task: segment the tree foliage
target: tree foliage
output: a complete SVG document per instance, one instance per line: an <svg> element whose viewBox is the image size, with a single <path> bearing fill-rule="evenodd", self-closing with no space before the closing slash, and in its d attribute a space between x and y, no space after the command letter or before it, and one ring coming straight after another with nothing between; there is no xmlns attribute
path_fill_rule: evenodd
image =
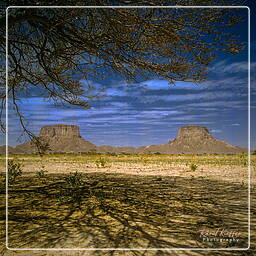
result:
<svg viewBox="0 0 256 256"><path fill-rule="evenodd" d="M17 103L20 95L29 94L34 87L44 97L62 104L70 104L88 108L90 100L100 97L99 93L81 83L80 79L87 80L99 79L110 73L117 75L128 81L133 81L147 79L151 77L161 77L172 83L176 81L203 81L207 76L207 66L215 57L216 52L221 51L237 53L243 48L236 38L229 32L229 28L241 20L235 9L221 8L131 8L20 8L8 8L8 91L10 100L19 116L24 127L22 114ZM104 1L80 2L68 0L67 5L101 5L149 5L153 7L154 3L146 1ZM0 30L0 47L1 55L5 56L5 18L2 14ZM61 5L59 1L50 1L46 3L38 0L34 5ZM190 5L202 5L213 4L213 1L191 1ZM5 103L6 95L2 92L2 108ZM174 1L173 4L183 5L185 1ZM163 5L164 1L156 1L156 5ZM19 5L26 5L26 1L19 1ZM3 73L1 79L4 85L5 74ZM0 68L5 69L3 60Z"/></svg>

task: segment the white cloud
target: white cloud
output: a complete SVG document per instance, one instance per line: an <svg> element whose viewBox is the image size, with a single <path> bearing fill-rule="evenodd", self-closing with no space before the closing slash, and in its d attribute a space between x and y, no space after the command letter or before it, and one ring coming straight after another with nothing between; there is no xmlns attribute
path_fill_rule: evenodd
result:
<svg viewBox="0 0 256 256"><path fill-rule="evenodd" d="M137 85L147 90L167 90L171 91L175 89L203 89L196 83L186 82L178 81L174 84L170 84L168 81L164 80L149 80ZM203 84L200 84L201 85L203 86Z"/></svg>
<svg viewBox="0 0 256 256"><path fill-rule="evenodd" d="M203 106L204 110L206 107L210 108L214 108L217 110L219 110L220 106L222 109L231 108L247 108L247 99L243 100L234 100L230 99L228 102L224 100L218 100L210 102L207 101L195 103L189 103L186 105L187 107L202 108Z"/></svg>
<svg viewBox="0 0 256 256"><path fill-rule="evenodd" d="M127 92L124 91L119 89L114 88L111 88L107 89L103 92L108 96L113 96L111 97L116 96L120 97L123 96L127 96Z"/></svg>
<svg viewBox="0 0 256 256"><path fill-rule="evenodd" d="M216 100L225 98L226 99L231 99L234 95L234 93L230 91L231 92L209 92L205 91L207 92L203 92L196 94L192 94L176 95L172 94L168 95L150 95L140 96L142 97L138 99L140 100L144 103L153 103L159 101L170 102L177 102L184 101L188 102L202 100Z"/></svg>
<svg viewBox="0 0 256 256"><path fill-rule="evenodd" d="M126 108L130 106L131 105L126 102L110 102L110 105L115 107L122 108Z"/></svg>
<svg viewBox="0 0 256 256"><path fill-rule="evenodd" d="M222 130L218 129L213 129L209 131L212 133L222 133Z"/></svg>
<svg viewBox="0 0 256 256"><path fill-rule="evenodd" d="M218 73L223 75L228 74L243 73L248 71L248 63L247 61L243 61L230 63L229 64L227 60L225 60L217 63L208 69L211 72ZM252 62L251 65L251 69L254 69L256 66L256 62Z"/></svg>

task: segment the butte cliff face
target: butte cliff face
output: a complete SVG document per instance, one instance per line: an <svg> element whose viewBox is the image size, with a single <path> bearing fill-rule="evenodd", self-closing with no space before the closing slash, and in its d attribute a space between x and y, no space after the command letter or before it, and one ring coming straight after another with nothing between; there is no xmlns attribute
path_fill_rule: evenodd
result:
<svg viewBox="0 0 256 256"><path fill-rule="evenodd" d="M56 125L48 125L41 128L39 137L50 138L55 138L53 137L60 138L81 138L80 133L79 127L74 125L69 125L60 124Z"/></svg>
<svg viewBox="0 0 256 256"><path fill-rule="evenodd" d="M143 152L148 153L146 152L156 153L156 152L168 154L182 154L180 153L188 154L192 154L197 153L195 154L205 153L214 154L212 153L221 154L235 154L240 153L247 152L247 150L227 143L221 140L216 139L211 135L206 127L198 126L186 126L178 128L178 136L172 140L165 144L155 145L142 147L138 148L138 152Z"/></svg>
<svg viewBox="0 0 256 256"><path fill-rule="evenodd" d="M84 140L80 135L79 127L74 125L69 125L59 124L57 125L51 125L45 126L41 128L39 138L43 143L48 143L49 147L48 153L71 153L88 152L96 150L96 146L88 141ZM21 152L25 153L35 153L37 152L36 148L32 142L28 142L23 144L16 146L15 150L23 151Z"/></svg>
<svg viewBox="0 0 256 256"><path fill-rule="evenodd" d="M186 126L178 128L178 136L172 140L165 144L147 146L139 147L140 148L125 147L97 146L83 139L80 135L79 127L74 125L68 125L60 124L58 125L50 125L42 127L40 133L39 137L43 142L48 143L50 149L45 153L68 153L91 152L93 151L103 153L157 153L157 152L165 154L198 154L203 153L214 154L212 153L221 154L233 154L246 153L247 150L227 143L221 140L216 139L211 135L206 127L198 126ZM10 149L10 153L35 153L38 151L32 142L28 142ZM3 147L1 151L5 152L5 147Z"/></svg>

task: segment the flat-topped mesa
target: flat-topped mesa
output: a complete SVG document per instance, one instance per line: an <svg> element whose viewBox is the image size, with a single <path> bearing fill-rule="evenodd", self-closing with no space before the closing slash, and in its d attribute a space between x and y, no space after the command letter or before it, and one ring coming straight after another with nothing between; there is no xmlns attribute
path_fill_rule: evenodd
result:
<svg viewBox="0 0 256 256"><path fill-rule="evenodd" d="M58 125L48 125L41 128L40 133L40 137L50 137L48 138L57 137L74 138L74 137L78 138L82 137L80 135L80 131L78 126L74 125L56 124Z"/></svg>
<svg viewBox="0 0 256 256"><path fill-rule="evenodd" d="M48 144L49 148L46 153L83 153L87 152L114 153L151 153L174 154L201 154L205 153L210 154L231 154L246 153L248 150L230 144L215 138L211 135L206 127L198 126L186 126L178 128L178 136L165 144L154 145L139 147L140 148L125 147L97 146L90 142L85 140L80 136L79 127L74 125L57 124L59 125L49 125L42 127L39 136ZM13 153L24 153L28 154L33 153L37 153L38 151L34 144L30 141L16 146L15 148L11 149ZM0 149L0 153L5 151L5 147Z"/></svg>
<svg viewBox="0 0 256 256"><path fill-rule="evenodd" d="M183 126L178 129L178 137L176 138L188 138L199 139L212 138L212 137L207 128L202 126Z"/></svg>

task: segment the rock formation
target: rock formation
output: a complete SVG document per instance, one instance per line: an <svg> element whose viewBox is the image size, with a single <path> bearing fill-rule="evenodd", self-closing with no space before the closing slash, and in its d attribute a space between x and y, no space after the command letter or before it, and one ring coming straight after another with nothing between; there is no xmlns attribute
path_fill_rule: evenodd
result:
<svg viewBox="0 0 256 256"><path fill-rule="evenodd" d="M8 146L8 153L11 154L18 154L23 152L18 150L17 149L16 151L14 147ZM0 145L0 153L1 155L5 155L6 153L6 145L2 145L1 147Z"/></svg>
<svg viewBox="0 0 256 256"><path fill-rule="evenodd" d="M111 153L152 153L175 154L199 154L203 153L214 154L212 153L221 154L233 154L246 153L247 150L227 143L221 140L216 139L211 135L206 127L198 126L186 126L178 128L178 136L172 140L165 144L147 146L139 147L140 148L126 147L97 146L83 139L80 135L79 126L71 125L57 124L59 125L50 125L42 127L40 132L39 139L44 143L48 144L50 150L46 151L46 153L79 153L88 152ZM10 147L10 153L28 153L36 153L37 149L32 142L26 142L14 148ZM5 154L5 148L3 145L0 149L0 153Z"/></svg>
<svg viewBox="0 0 256 256"><path fill-rule="evenodd" d="M69 125L60 124L56 125L51 125L45 126L41 128L39 138L42 143L47 143L50 149L45 152L50 153L76 153L85 152L96 151L96 146L93 144L83 139L80 135L79 127L74 125ZM36 153L37 149L35 145L31 142L27 142L20 145L16 146L15 150L23 151L23 153Z"/></svg>
<svg viewBox="0 0 256 256"><path fill-rule="evenodd" d="M57 137L66 138L81 138L80 134L79 127L74 125L69 125L60 124L56 125L48 125L41 128L39 137L49 138L53 138L54 137L59 138Z"/></svg>
<svg viewBox="0 0 256 256"><path fill-rule="evenodd" d="M166 144L147 146L138 148L138 152L143 152L148 153L146 152L156 153L156 152L168 154L178 154L182 153L187 154L215 153L218 154L235 154L240 153L247 152L247 150L227 143L221 140L216 139L211 135L206 127L198 126L185 126L178 129L178 136Z"/></svg>

